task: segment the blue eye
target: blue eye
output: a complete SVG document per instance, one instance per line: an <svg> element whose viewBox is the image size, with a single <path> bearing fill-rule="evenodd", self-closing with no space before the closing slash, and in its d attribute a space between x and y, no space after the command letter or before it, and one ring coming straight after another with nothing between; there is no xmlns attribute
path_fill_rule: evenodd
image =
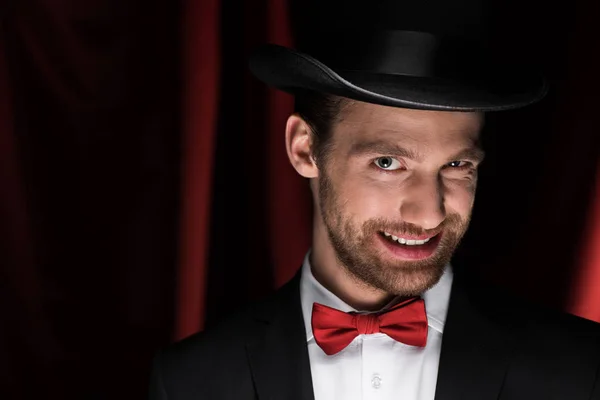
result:
<svg viewBox="0 0 600 400"><path fill-rule="evenodd" d="M383 170L390 171L396 170L400 168L401 166L399 161L394 158L390 157L378 157L374 162L377 167Z"/></svg>

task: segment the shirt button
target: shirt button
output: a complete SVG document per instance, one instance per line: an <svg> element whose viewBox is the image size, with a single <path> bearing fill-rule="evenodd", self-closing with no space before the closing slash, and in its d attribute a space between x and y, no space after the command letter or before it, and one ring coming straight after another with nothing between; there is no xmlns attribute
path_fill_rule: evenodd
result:
<svg viewBox="0 0 600 400"><path fill-rule="evenodd" d="M374 374L371 381L372 386L374 389L378 389L381 387L382 379L380 375L378 374Z"/></svg>

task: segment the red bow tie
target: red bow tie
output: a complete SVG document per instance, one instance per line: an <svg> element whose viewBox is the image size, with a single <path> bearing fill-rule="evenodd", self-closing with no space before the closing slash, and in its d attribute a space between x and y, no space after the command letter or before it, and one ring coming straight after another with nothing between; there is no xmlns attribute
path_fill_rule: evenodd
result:
<svg viewBox="0 0 600 400"><path fill-rule="evenodd" d="M313 334L316 342L327 355L333 355L344 349L360 334L383 333L398 341L408 345L422 347L426 346L428 325L424 301L418 298L414 298L405 301L381 313L366 314L346 313L317 303L313 303L312 322Z"/></svg>

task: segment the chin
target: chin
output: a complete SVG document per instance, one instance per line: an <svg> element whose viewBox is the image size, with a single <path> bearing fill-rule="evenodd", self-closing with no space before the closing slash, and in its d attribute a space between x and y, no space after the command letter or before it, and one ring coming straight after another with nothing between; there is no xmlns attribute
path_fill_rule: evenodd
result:
<svg viewBox="0 0 600 400"><path fill-rule="evenodd" d="M437 284L441 278L444 272L444 268L428 268L430 269L409 272L405 271L395 271L394 277L388 277L383 284L384 288L380 288L397 296L419 296Z"/></svg>

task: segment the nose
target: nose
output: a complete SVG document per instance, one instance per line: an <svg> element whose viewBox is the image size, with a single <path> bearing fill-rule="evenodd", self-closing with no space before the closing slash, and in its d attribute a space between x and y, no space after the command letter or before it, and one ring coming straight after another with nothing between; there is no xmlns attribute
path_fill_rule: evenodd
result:
<svg viewBox="0 0 600 400"><path fill-rule="evenodd" d="M421 176L412 176L408 182L403 194L403 200L400 207L400 212L402 221L414 224L426 230L433 229L440 225L446 216L442 183L437 175L423 175Z"/></svg>

